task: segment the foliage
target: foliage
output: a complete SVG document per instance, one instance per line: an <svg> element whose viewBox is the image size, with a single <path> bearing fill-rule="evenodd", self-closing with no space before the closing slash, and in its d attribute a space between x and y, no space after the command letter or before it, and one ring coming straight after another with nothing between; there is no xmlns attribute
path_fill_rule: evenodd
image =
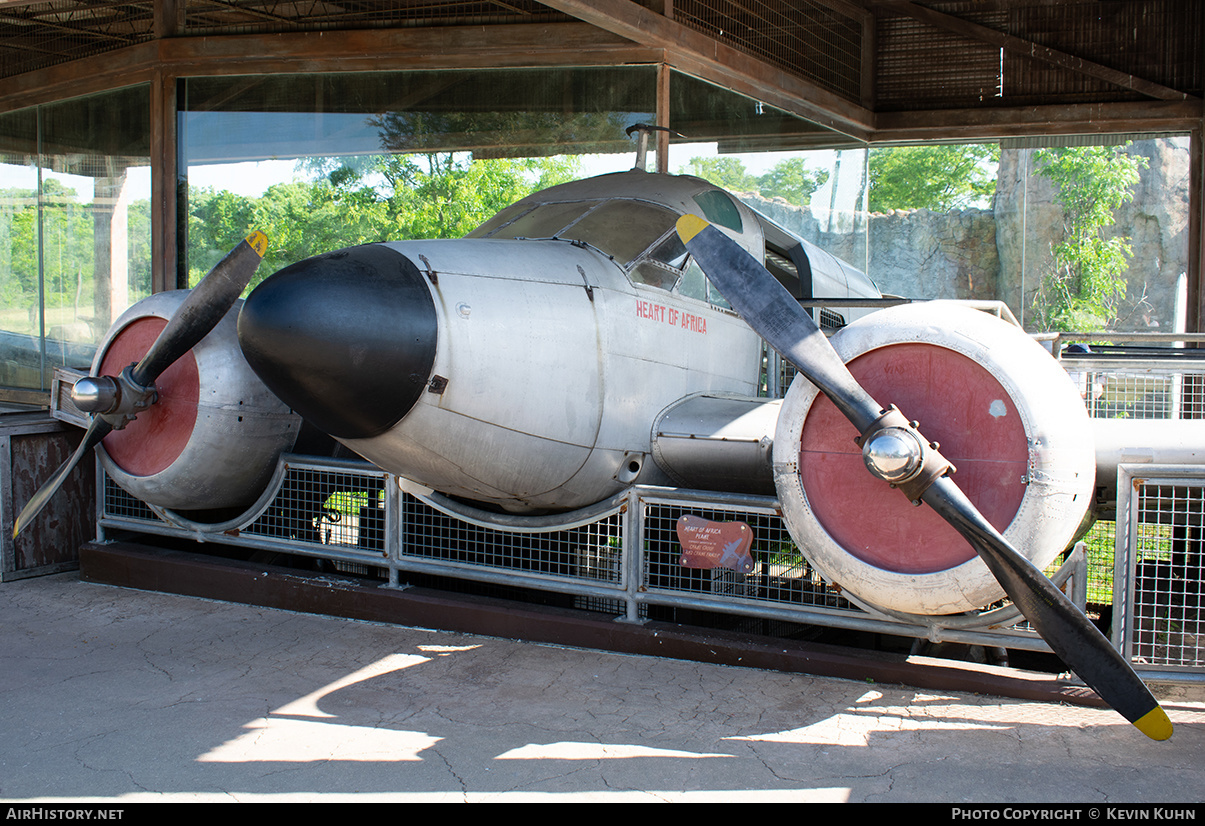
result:
<svg viewBox="0 0 1205 826"><path fill-rule="evenodd" d="M802 206L809 206L811 195L828 181L830 174L827 170L812 171L807 169L802 158L792 158L775 165L769 172L758 178L761 194L767 198L781 197L790 203Z"/></svg>
<svg viewBox="0 0 1205 826"><path fill-rule="evenodd" d="M697 157L691 159L687 167L679 171L679 174L687 174L702 178L717 186L739 193L758 191L757 179L747 169L740 159L732 157L723 157L703 158Z"/></svg>
<svg viewBox="0 0 1205 826"><path fill-rule="evenodd" d="M1147 166L1147 158L1126 153L1123 147L1087 146L1041 150L1035 154L1035 167L1038 174L1051 180L1058 192L1056 200L1064 209L1063 240L1053 247L1053 263L1034 299L1035 325L1042 330L1092 331L1105 329L1115 322L1119 305L1126 292L1125 275L1131 250L1128 236L1114 235L1106 237L1104 231L1113 225L1115 210L1133 198L1133 187L1139 180L1139 170Z"/></svg>
<svg viewBox="0 0 1205 826"><path fill-rule="evenodd" d="M793 158L782 161L762 176L755 176L748 171L741 160L731 157L695 158L679 174L690 174L737 193L754 192L766 198L782 198L797 206L808 206L813 193L827 182L829 174L828 170L808 170L802 158Z"/></svg>
<svg viewBox="0 0 1205 826"><path fill-rule="evenodd" d="M21 314L6 313L5 329L38 334L39 274L43 280L42 300L47 308L72 308L71 319L92 317L94 234L93 220L90 207L79 202L76 192L52 177L43 180L41 206L42 221L39 227L37 193L32 190L11 189L0 192L0 198L5 206L7 230L4 252L5 273L0 281L0 297L5 308L22 308ZM39 273L39 237L42 253ZM49 324L58 323L58 313Z"/></svg>
<svg viewBox="0 0 1205 826"><path fill-rule="evenodd" d="M109 295L96 295L99 268L100 282L107 291L107 269L97 262L96 233L111 228L103 213L104 201L82 201L77 192L56 178L46 177L42 182L39 225L39 200L37 190L14 188L0 190L0 326L4 331L39 335L44 323L48 336L78 342L99 339L111 321L106 313L123 311L124 307L108 308ZM126 276L131 303L148 295L150 288L150 204L145 199L128 203L125 214L126 236ZM39 317L39 307L44 308L44 318Z"/></svg>
<svg viewBox="0 0 1205 826"><path fill-rule="evenodd" d="M445 153L313 158L300 164L299 170L312 180L273 185L259 199L205 189L192 189L189 198L189 284L194 284L252 229L260 229L269 235L270 248L253 284L287 265L325 251L376 241L460 237L506 206L532 192L576 177L575 158L471 160L467 155Z"/></svg>
<svg viewBox="0 0 1205 826"><path fill-rule="evenodd" d="M927 209L942 212L988 202L994 194L1000 155L998 144L964 144L891 147L872 149L869 156L869 212L884 212L890 209Z"/></svg>

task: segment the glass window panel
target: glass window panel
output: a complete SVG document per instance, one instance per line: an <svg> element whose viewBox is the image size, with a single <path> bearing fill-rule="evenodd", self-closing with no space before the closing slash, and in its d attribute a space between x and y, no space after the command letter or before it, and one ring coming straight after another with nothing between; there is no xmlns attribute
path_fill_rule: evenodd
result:
<svg viewBox="0 0 1205 826"><path fill-rule="evenodd" d="M497 238L551 238L598 203L597 201L550 204L543 205L523 215L490 236Z"/></svg>
<svg viewBox="0 0 1205 826"><path fill-rule="evenodd" d="M0 216L1 255L9 263L0 279L0 385L22 389L47 390L56 366L87 368L98 343L113 322L130 304L151 292L150 242L149 95L146 86L126 89L0 115L0 189L6 194Z"/></svg>
<svg viewBox="0 0 1205 826"><path fill-rule="evenodd" d="M998 293L1028 330L1155 332L1185 332L1184 285L1188 267L1189 137L1160 134L1005 141L1000 148L999 173L992 203L1000 256ZM1087 194L1098 203L1112 206L1097 219L1077 223L1067 205ZM1084 231L1081 236L1066 230L1075 225ZM1075 297L1059 298L1070 287Z"/></svg>
<svg viewBox="0 0 1205 826"><path fill-rule="evenodd" d="M680 275L680 271L669 269L652 260L645 260L632 269L630 276L631 280L636 283L643 284L666 290L672 290Z"/></svg>
<svg viewBox="0 0 1205 826"><path fill-rule="evenodd" d="M678 284L678 292L682 295L704 301L708 300L710 285L708 280L699 266L692 258L685 272Z"/></svg>
<svg viewBox="0 0 1205 826"><path fill-rule="evenodd" d="M269 234L271 246L257 278L318 252L371 241L465 236L502 209L531 192L565 180L631 168L634 148L626 127L655 118L656 69L651 66L445 71L254 77L191 78L181 82L180 162L187 181L186 272L195 281L253 226ZM525 228L519 235L552 234ZM479 236L503 223L473 233Z"/></svg>
<svg viewBox="0 0 1205 826"><path fill-rule="evenodd" d="M622 265L626 266L666 232L672 230L678 217L676 213L655 205L636 201L620 200L605 203L562 232L559 237L571 240L587 242L613 257Z"/></svg>
<svg viewBox="0 0 1205 826"><path fill-rule="evenodd" d="M4 192L0 206L0 351L0 386L33 389L42 389L42 334L39 232L39 172L37 162L37 109L29 109L0 116L0 131L5 149L0 167L0 191Z"/></svg>
<svg viewBox="0 0 1205 826"><path fill-rule="evenodd" d="M671 138L669 168L672 172L705 178L793 233L849 263L856 270L867 270L870 247L867 207L867 147L858 141L765 104L675 72L670 86L671 128L682 136ZM722 306L727 304L699 272L688 271L678 288L681 293ZM700 205L709 219L722 225L739 224L739 213L718 193ZM857 274L860 289L865 289L865 275Z"/></svg>
<svg viewBox="0 0 1205 826"><path fill-rule="evenodd" d="M676 231L669 235L650 252L651 258L675 269L680 269L684 266L687 256L687 251Z"/></svg>

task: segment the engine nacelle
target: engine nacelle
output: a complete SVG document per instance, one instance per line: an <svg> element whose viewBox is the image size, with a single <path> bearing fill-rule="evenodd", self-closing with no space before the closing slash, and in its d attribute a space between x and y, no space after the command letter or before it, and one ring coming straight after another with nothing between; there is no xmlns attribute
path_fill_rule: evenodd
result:
<svg viewBox="0 0 1205 826"><path fill-rule="evenodd" d="M881 405L895 404L956 467L953 479L991 523L1039 568L1043 568L1081 533L1092 500L1096 470L1091 425L1076 388L1056 361L1020 329L985 313L945 301L884 309L841 330L830 340L855 377ZM852 424L808 382L797 378L787 394L776 427L773 457L775 481L788 529L816 570L867 604L909 614L940 615L976 610L1004 596L1003 590L970 545L929 507L915 505L866 470Z"/></svg>
<svg viewBox="0 0 1205 826"><path fill-rule="evenodd" d="M123 429L109 433L96 452L106 472L125 490L144 501L168 510L193 511L245 507L253 503L268 485L280 455L293 448L303 420L274 396L248 366L239 348L236 327L240 300L205 338L157 378L157 401ZM116 375L143 356L188 294L183 290L155 294L134 305L119 318L99 346L92 365L92 375Z"/></svg>

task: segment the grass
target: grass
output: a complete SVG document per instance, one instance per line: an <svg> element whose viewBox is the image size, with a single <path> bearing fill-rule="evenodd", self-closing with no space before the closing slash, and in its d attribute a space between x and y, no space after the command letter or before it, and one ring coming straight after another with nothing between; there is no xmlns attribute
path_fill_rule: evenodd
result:
<svg viewBox="0 0 1205 826"><path fill-rule="evenodd" d="M1115 522L1098 521L1083 538L1086 547L1087 563L1087 603L1107 606L1113 602L1113 587L1115 535ZM1168 560L1171 556L1171 525L1140 523L1136 550L1139 557L1150 560ZM1057 560L1046 572L1050 575L1056 570L1061 560Z"/></svg>
<svg viewBox="0 0 1205 826"><path fill-rule="evenodd" d="M360 514L360 509L368 505L370 494L363 491L352 492L344 491L335 491L327 500L324 506L327 510L332 510L347 515L356 515ZM377 495L378 500L383 500L384 492L382 489Z"/></svg>

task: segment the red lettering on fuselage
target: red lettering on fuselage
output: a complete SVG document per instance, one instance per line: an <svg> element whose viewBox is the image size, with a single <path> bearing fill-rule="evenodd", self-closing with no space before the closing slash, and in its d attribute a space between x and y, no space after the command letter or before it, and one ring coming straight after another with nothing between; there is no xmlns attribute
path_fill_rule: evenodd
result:
<svg viewBox="0 0 1205 826"><path fill-rule="evenodd" d="M666 324L687 331L706 335L706 318L697 314L685 312L654 302L638 299L635 310L637 317Z"/></svg>

